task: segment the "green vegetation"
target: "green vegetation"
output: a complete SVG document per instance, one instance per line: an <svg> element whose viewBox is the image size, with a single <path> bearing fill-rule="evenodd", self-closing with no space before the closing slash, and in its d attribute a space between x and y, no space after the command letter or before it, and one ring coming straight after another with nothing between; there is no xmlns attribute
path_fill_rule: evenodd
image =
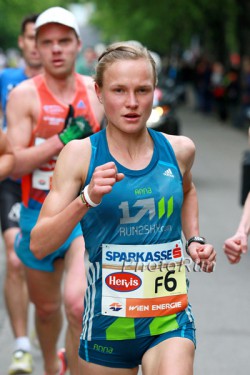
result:
<svg viewBox="0 0 250 375"><path fill-rule="evenodd" d="M93 16L93 23L101 29L104 41L121 40L132 39L139 40L149 48L158 52L163 55L168 53L173 50L182 50L189 47L192 39L198 38L204 50L223 62L231 52L238 52L241 56L246 55L250 56L250 0L221 0L217 1L205 0L156 0L152 1L138 0L122 0L116 1L114 6L114 0L91 0L96 6L96 11Z"/></svg>
<svg viewBox="0 0 250 375"><path fill-rule="evenodd" d="M17 45L17 38L20 32L20 28L22 19L27 15L40 12L51 6L64 6L70 2L66 0L41 0L43 1L36 0L32 1L24 0L0 0L0 48L4 50L11 48L15 48Z"/></svg>
<svg viewBox="0 0 250 375"><path fill-rule="evenodd" d="M156 0L152 1L138 0L92 0L91 3L95 4L95 11L91 20L100 31L104 42L111 42L117 40L139 40L150 49L158 52L163 55L170 53L173 49L178 51L189 47L191 40L199 39L202 49L224 62L230 52L238 52L241 56L246 55L250 56L250 0L221 0L217 1L205 0ZM0 0L0 48L5 49L16 46L16 39L19 32L21 19L28 14L42 11L48 7L57 5L66 6L73 1L61 0L47 0L30 2L22 0ZM91 0L75 0L76 3L89 3Z"/></svg>

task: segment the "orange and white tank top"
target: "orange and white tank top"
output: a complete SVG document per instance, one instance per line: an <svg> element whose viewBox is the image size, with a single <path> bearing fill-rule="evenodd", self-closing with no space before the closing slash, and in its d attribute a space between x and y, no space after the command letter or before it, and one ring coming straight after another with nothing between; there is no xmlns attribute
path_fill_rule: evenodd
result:
<svg viewBox="0 0 250 375"><path fill-rule="evenodd" d="M37 123L33 130L30 146L39 145L47 139L59 133L63 130L65 122L69 112L69 106L59 101L52 93L47 86L42 74L33 78L40 100L40 111ZM33 173L22 178L22 198L24 206L34 209L40 209L49 191L57 157L54 158L34 171ZM74 117L84 117L89 123L92 128L94 133L100 130L100 125L93 112L90 104L86 88L83 81L82 76L76 73L76 91L75 96L71 104L74 110Z"/></svg>

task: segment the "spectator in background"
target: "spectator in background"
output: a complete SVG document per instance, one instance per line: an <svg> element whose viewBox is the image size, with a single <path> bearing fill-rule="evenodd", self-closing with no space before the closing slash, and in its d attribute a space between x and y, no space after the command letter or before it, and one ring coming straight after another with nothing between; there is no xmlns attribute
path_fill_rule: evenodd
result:
<svg viewBox="0 0 250 375"><path fill-rule="evenodd" d="M21 196L21 185L20 180L14 180L9 178L1 182L0 187L0 209L1 227L6 253L6 269L4 285L4 289L5 301L15 341L13 351L12 362L9 369L9 374L13 374L22 373L27 374L32 372L32 358L30 352L31 349L27 331L27 326L28 306L29 300L23 264L16 255L14 249L14 241L16 236L19 231L19 219ZM40 73L42 70L41 60L35 45L35 30L34 25L37 18L36 14L24 18L21 25L21 32L18 38L18 45L22 53L25 62L25 66L21 68L5 68L0 75L0 92L1 106L3 114L3 128L5 132L7 128L6 113L6 107L11 90L21 82Z"/></svg>
<svg viewBox="0 0 250 375"><path fill-rule="evenodd" d="M0 50L0 72L6 67L7 63L7 59L5 54L2 50L1 48Z"/></svg>
<svg viewBox="0 0 250 375"><path fill-rule="evenodd" d="M241 102L240 116L240 120L242 125L242 127L249 127L250 125L250 57L246 57L243 59L242 66L241 85L242 89Z"/></svg>
<svg viewBox="0 0 250 375"><path fill-rule="evenodd" d="M211 113L212 105L211 82L211 78L212 70L211 63L206 56L202 56L197 60L194 72L194 85L196 93L196 109L201 112L207 114Z"/></svg>
<svg viewBox="0 0 250 375"><path fill-rule="evenodd" d="M211 82L211 87L214 105L214 110L219 119L219 120L224 121L228 118L227 107L226 108L225 86L224 77L225 71L224 67L222 63L215 61L212 67Z"/></svg>
<svg viewBox="0 0 250 375"><path fill-rule="evenodd" d="M83 50L78 57L76 64L76 70L79 74L92 76L95 72L95 68L97 61L97 55L94 48L92 47L88 47L83 49Z"/></svg>
<svg viewBox="0 0 250 375"><path fill-rule="evenodd" d="M226 103L230 121L234 128L239 128L243 127L240 121L240 113L241 91L240 68L240 56L237 54L230 54L230 64L228 69L225 73L225 89Z"/></svg>

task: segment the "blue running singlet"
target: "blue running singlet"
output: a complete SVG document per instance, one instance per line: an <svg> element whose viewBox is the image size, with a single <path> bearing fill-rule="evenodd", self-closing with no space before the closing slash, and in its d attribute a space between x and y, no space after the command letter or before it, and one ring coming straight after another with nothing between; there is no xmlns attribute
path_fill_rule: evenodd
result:
<svg viewBox="0 0 250 375"><path fill-rule="evenodd" d="M110 161L114 161L118 171L124 173L125 179L115 184L110 194L105 195L101 203L98 207L90 209L81 221L84 239L89 256L89 268L87 272L87 278L88 284L85 296L85 305L81 340L117 340L129 340L142 337L157 335L177 329L193 321L190 305L187 300L187 286L183 262L181 215L183 196L182 177L172 147L164 135L148 128L154 143L154 151L151 161L144 170L131 170L118 163L110 154L105 129L90 137L92 148L92 153L86 184L88 184L96 167Z"/></svg>

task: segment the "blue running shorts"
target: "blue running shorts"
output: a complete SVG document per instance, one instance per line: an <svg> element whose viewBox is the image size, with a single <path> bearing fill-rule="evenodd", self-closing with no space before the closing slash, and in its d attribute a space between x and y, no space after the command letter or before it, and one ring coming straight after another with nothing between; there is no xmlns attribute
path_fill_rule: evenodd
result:
<svg viewBox="0 0 250 375"><path fill-rule="evenodd" d="M80 339L79 354L80 358L84 359L85 361L104 366L114 368L133 368L139 366L141 363L142 358L146 351L163 341L175 337L181 337L190 339L196 348L196 342L195 327L193 322L190 322L177 329L155 336L149 336L126 340L95 340L89 341Z"/></svg>
<svg viewBox="0 0 250 375"><path fill-rule="evenodd" d="M63 245L58 249L52 253L40 260L35 257L31 251L29 246L30 242L30 235L31 231L35 225L39 215L40 211L27 208L21 204L20 225L21 232L16 236L15 243L15 249L16 253L21 260L24 264L26 266L30 268L48 272L54 272L54 261L59 258L64 258L66 252L75 238L83 236L80 224L77 225L73 230L71 234Z"/></svg>

